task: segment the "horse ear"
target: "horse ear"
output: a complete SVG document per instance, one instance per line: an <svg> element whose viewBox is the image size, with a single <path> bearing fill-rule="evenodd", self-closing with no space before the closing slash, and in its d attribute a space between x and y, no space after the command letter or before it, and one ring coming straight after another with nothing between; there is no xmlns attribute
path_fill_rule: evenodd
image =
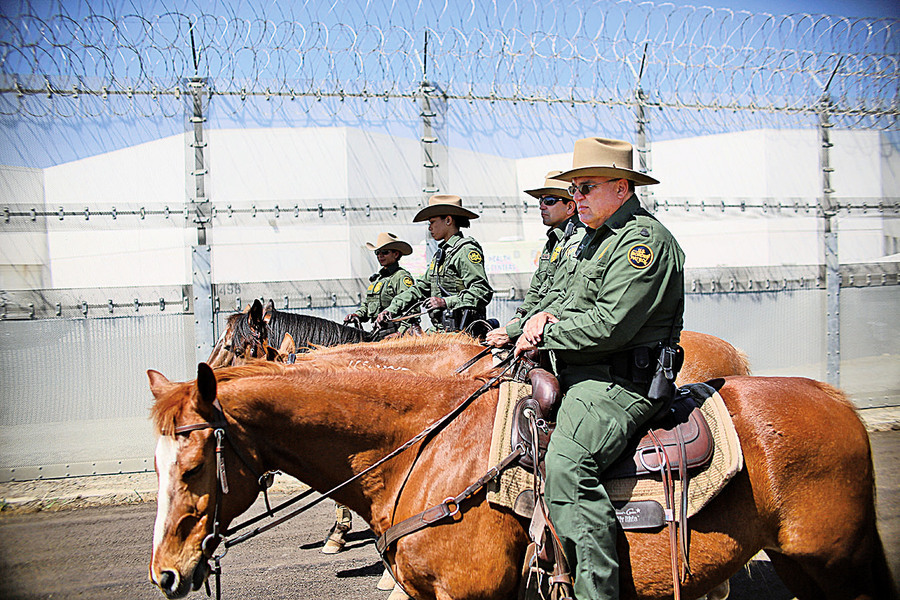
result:
<svg viewBox="0 0 900 600"><path fill-rule="evenodd" d="M278 351L280 355L292 354L296 352L296 346L295 342L293 338L289 333L285 333L283 340L280 347Z"/></svg>
<svg viewBox="0 0 900 600"><path fill-rule="evenodd" d="M151 392L153 393L154 397L157 397L165 391L165 390L170 384L169 380L164 375L157 371L151 369L151 370L146 371L149 379Z"/></svg>
<svg viewBox="0 0 900 600"><path fill-rule="evenodd" d="M248 321L251 326L255 328L263 323L262 304L258 299L256 299L250 309Z"/></svg>
<svg viewBox="0 0 900 600"><path fill-rule="evenodd" d="M215 375L210 366L205 363L199 363L198 367L197 386L201 399L210 404L216 399L217 385Z"/></svg>
<svg viewBox="0 0 900 600"><path fill-rule="evenodd" d="M263 321L267 324L269 323L275 311L274 301L271 299L266 303L264 312Z"/></svg>

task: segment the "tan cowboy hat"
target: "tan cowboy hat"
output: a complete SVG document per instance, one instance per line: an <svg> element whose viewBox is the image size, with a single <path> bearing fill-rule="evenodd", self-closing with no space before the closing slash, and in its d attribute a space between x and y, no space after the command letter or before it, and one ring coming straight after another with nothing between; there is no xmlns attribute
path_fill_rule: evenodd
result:
<svg viewBox="0 0 900 600"><path fill-rule="evenodd" d="M544 187L528 190L524 192L535 198L540 199L541 197L550 196L564 199L565 200L573 200L572 196L568 191L569 183L555 178L562 172L558 170L547 172L545 178Z"/></svg>
<svg viewBox="0 0 900 600"><path fill-rule="evenodd" d="M645 174L632 170L633 152L632 144L624 141L601 138L584 138L576 141L574 146L573 163L573 168L556 176L559 180L570 181L575 177L598 176L628 179L636 185L647 185L658 184L659 181Z"/></svg>
<svg viewBox="0 0 900 600"><path fill-rule="evenodd" d="M418 222L425 221L435 216L442 216L446 215L466 217L470 219L474 219L479 218L479 215L467 209L462 207L462 200L459 196L444 194L438 194L430 196L428 206L420 210L414 217L413 222Z"/></svg>
<svg viewBox="0 0 900 600"><path fill-rule="evenodd" d="M406 242L401 240L394 234L386 232L382 232L378 234L377 239L374 245L368 242L365 244L367 248L372 251L383 250L397 250L403 256L412 254L412 247Z"/></svg>

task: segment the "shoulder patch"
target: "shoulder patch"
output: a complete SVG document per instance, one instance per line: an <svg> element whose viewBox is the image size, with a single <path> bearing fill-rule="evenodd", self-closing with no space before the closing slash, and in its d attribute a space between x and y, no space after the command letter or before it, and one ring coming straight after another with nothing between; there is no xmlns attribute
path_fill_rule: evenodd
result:
<svg viewBox="0 0 900 600"><path fill-rule="evenodd" d="M636 244L629 249L627 254L628 262L634 267L638 269L643 269L651 265L654 257L653 252L646 244Z"/></svg>
<svg viewBox="0 0 900 600"><path fill-rule="evenodd" d="M574 244L573 244L566 249L565 254L565 258L568 259L572 258L572 256L576 253L578 246Z"/></svg>
<svg viewBox="0 0 900 600"><path fill-rule="evenodd" d="M407 288L412 287L414 283L413 279L409 276L405 276L402 281L403 281L403 283Z"/></svg>
<svg viewBox="0 0 900 600"><path fill-rule="evenodd" d="M475 264L482 263L483 259L481 253L476 250L471 250L468 254L469 261Z"/></svg>

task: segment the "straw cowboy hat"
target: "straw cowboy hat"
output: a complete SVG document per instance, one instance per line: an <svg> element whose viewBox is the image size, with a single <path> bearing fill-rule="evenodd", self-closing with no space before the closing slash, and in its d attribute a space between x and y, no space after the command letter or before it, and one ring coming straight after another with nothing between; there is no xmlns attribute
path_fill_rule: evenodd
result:
<svg viewBox="0 0 900 600"><path fill-rule="evenodd" d="M412 247L406 242L401 240L394 234L386 232L382 232L378 234L377 239L374 245L368 242L365 244L367 248L372 251L383 250L396 250L403 256L412 254Z"/></svg>
<svg viewBox="0 0 900 600"><path fill-rule="evenodd" d="M470 219L474 219L479 218L479 215L467 209L462 207L462 200L459 196L444 194L438 194L430 196L428 206L420 210L414 217L413 222L418 222L425 221L435 216L442 216L446 215L466 217Z"/></svg>
<svg viewBox="0 0 900 600"><path fill-rule="evenodd" d="M555 178L562 172L558 170L547 172L545 178L544 187L529 190L525 190L525 193L535 198L539 199L546 196L558 197L567 200L573 200L572 196L568 191L568 182Z"/></svg>
<svg viewBox="0 0 900 600"><path fill-rule="evenodd" d="M573 161L572 169L557 175L556 179L570 181L575 177L598 176L627 179L633 182L636 186L658 184L659 181L645 174L632 170L633 152L632 144L624 141L601 138L584 138L576 141L574 146Z"/></svg>

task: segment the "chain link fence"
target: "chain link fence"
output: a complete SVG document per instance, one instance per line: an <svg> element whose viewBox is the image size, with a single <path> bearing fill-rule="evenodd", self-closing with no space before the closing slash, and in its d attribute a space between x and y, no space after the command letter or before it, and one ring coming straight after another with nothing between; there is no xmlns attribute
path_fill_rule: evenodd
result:
<svg viewBox="0 0 900 600"><path fill-rule="evenodd" d="M861 409L897 405L900 392L898 261L900 198L897 122L900 107L898 19L799 14L782 16L624 0L596 2L393 3L374 9L369 3L97 2L8 2L0 19L0 427L0 480L152 469L146 368L156 368L172 379L189 379L228 314L255 298L273 299L277 307L338 320L356 305L375 264L361 248L380 231L391 230L415 244L407 267L422 272L428 249L422 227L408 223L432 191L458 192L481 216L471 231L485 246L490 280L498 292L488 312L504 321L525 293L543 232L537 205L522 190L567 159L574 139L598 134L634 141L640 170L666 173L684 138L721 139L733 154L736 185L715 187L706 172L696 180L670 175L641 199L682 238L716 223L731 223L736 234L693 243L690 257L714 257L688 271L687 327L723 337L747 351L756 373L833 378L835 360L843 386ZM811 166L742 174L740 162L753 162L771 146L742 147L760 131L801 132L784 145ZM755 264L737 240L742 230L785 228L788 252ZM862 187L847 156L860 155L855 144L872 151ZM827 262L830 231L844 234L842 261ZM862 238L875 249L859 251Z"/></svg>

